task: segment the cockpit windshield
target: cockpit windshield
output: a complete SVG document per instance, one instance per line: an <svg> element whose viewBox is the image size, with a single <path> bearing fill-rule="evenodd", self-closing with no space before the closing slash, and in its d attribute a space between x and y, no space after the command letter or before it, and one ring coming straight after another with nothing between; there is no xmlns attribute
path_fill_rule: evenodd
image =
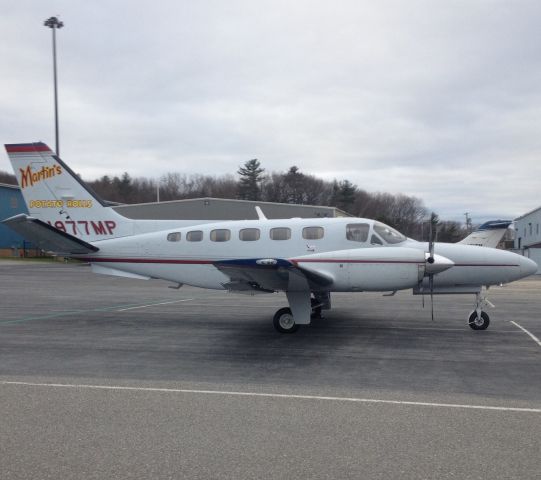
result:
<svg viewBox="0 0 541 480"><path fill-rule="evenodd" d="M391 244L395 244L400 243L406 240L405 236L396 230L380 222L374 222L374 230L386 243Z"/></svg>

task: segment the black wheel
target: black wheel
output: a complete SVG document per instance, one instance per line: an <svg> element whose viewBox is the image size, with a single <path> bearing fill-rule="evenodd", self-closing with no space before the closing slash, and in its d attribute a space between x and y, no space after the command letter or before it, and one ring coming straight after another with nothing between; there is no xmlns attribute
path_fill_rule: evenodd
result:
<svg viewBox="0 0 541 480"><path fill-rule="evenodd" d="M274 316L273 320L273 324L276 330L281 333L293 333L297 331L299 327L295 322L290 308L285 307L278 310Z"/></svg>
<svg viewBox="0 0 541 480"><path fill-rule="evenodd" d="M480 317L478 317L477 312L473 311L470 315L468 321L470 327L475 330L483 330L487 329L490 323L489 315L486 312L482 311Z"/></svg>
<svg viewBox="0 0 541 480"><path fill-rule="evenodd" d="M321 318L322 307L320 303L315 298L311 298L311 304L312 308L311 313L311 318ZM319 306L314 306L317 305Z"/></svg>

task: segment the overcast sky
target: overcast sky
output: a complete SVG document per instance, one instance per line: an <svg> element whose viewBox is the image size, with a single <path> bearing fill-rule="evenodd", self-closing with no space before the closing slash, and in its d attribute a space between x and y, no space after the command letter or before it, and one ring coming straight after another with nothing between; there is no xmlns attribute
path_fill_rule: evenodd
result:
<svg viewBox="0 0 541 480"><path fill-rule="evenodd" d="M283 171L292 165L325 179L348 179L367 191L401 192L417 196L444 218L462 220L467 210L476 222L489 218L515 217L541 205L541 1L430 0L378 1L242 1L230 0L88 1L0 0L0 51L3 69L0 78L0 140L4 143L44 141L54 148L51 31L42 25L47 17L58 14L66 26L58 32L59 98L62 158L85 179L127 171L133 176L157 176L169 171L212 174L233 173L248 159L258 158L267 170ZM1 154L0 170L12 171L6 155Z"/></svg>

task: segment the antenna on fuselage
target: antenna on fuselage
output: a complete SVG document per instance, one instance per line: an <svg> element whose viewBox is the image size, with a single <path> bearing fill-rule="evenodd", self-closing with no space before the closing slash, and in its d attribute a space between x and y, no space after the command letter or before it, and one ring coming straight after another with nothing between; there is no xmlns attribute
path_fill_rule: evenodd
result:
<svg viewBox="0 0 541 480"><path fill-rule="evenodd" d="M259 221L260 220L267 220L267 218L264 214L260 207L259 206L255 206L255 209L257 213Z"/></svg>

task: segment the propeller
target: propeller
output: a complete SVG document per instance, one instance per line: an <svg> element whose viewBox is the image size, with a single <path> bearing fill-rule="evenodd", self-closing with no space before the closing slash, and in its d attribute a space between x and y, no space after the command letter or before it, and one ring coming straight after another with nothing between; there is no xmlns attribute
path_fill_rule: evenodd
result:
<svg viewBox="0 0 541 480"><path fill-rule="evenodd" d="M429 242L428 255L426 259L427 266L431 266L435 263L434 250L434 244L437 237L437 226L439 222L439 216L434 212L432 212L430 217L429 234ZM431 307L431 320L434 321L434 304L433 300L434 280L434 274L437 273L430 269L428 271L428 278L430 295ZM423 297L423 308L424 306L424 295Z"/></svg>

